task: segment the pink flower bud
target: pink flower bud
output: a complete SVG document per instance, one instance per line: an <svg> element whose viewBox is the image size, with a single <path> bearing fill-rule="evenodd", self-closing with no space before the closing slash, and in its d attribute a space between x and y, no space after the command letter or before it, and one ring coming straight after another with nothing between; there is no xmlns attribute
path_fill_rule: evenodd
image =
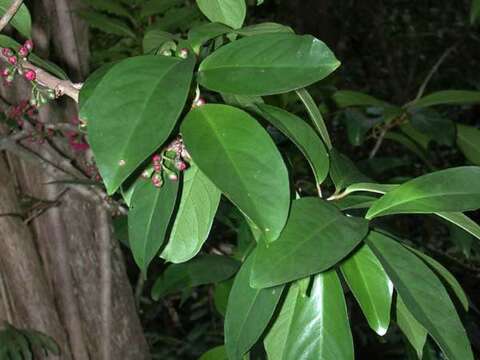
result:
<svg viewBox="0 0 480 360"><path fill-rule="evenodd" d="M183 171L186 170L187 166L188 165L184 162L180 160L181 161L177 161L175 165L176 167L179 171Z"/></svg>
<svg viewBox="0 0 480 360"><path fill-rule="evenodd" d="M1 76L5 78L9 76L10 74L10 70L8 68L4 68L1 72Z"/></svg>
<svg viewBox="0 0 480 360"><path fill-rule="evenodd" d="M200 107L206 104L206 100L202 97L200 97L196 100L195 100L192 107L194 108L196 107Z"/></svg>
<svg viewBox="0 0 480 360"><path fill-rule="evenodd" d="M2 55L8 57L9 57L13 55L13 51L11 49L7 48L2 48Z"/></svg>
<svg viewBox="0 0 480 360"><path fill-rule="evenodd" d="M33 50L33 42L30 38L29 40L26 40L23 46L30 52Z"/></svg>
<svg viewBox="0 0 480 360"><path fill-rule="evenodd" d="M17 57L13 55L8 57L8 62L13 65L16 65L17 63Z"/></svg>
<svg viewBox="0 0 480 360"><path fill-rule="evenodd" d="M33 70L27 70L24 74L25 78L30 81L32 81L36 80L36 72Z"/></svg>
<svg viewBox="0 0 480 360"><path fill-rule="evenodd" d="M162 161L161 155L157 154L155 154L152 158L152 162L154 165L161 164L161 159Z"/></svg>
<svg viewBox="0 0 480 360"><path fill-rule="evenodd" d="M161 187L163 183L162 180L161 176L158 174L154 174L152 177L152 182L155 187Z"/></svg>
<svg viewBox="0 0 480 360"><path fill-rule="evenodd" d="M168 178L172 181L178 181L178 176L176 174L172 173L168 175Z"/></svg>
<svg viewBox="0 0 480 360"><path fill-rule="evenodd" d="M179 51L178 55L180 58L185 59L187 58L189 53L188 49L184 48L183 48Z"/></svg>
<svg viewBox="0 0 480 360"><path fill-rule="evenodd" d="M23 46L19 49L18 53L20 56L24 58L28 56L29 52L29 50L24 46Z"/></svg>

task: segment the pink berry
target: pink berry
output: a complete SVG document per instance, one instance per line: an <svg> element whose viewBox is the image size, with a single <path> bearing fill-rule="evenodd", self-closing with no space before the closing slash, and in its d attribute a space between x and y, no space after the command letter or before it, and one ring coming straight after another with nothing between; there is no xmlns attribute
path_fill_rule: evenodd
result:
<svg viewBox="0 0 480 360"><path fill-rule="evenodd" d="M33 70L27 70L24 75L27 80L32 81L36 80L36 72Z"/></svg>
<svg viewBox="0 0 480 360"><path fill-rule="evenodd" d="M187 164L185 162L181 161L177 161L175 165L176 167L179 171L183 171L187 168Z"/></svg>
<svg viewBox="0 0 480 360"><path fill-rule="evenodd" d="M29 53L29 50L24 46L23 46L19 49L18 54L22 57L27 57Z"/></svg>
<svg viewBox="0 0 480 360"><path fill-rule="evenodd" d="M17 57L13 55L8 57L8 62L13 65L16 65L17 61Z"/></svg>
<svg viewBox="0 0 480 360"><path fill-rule="evenodd" d="M33 50L33 42L30 38L29 40L26 40L23 46L26 48L29 52Z"/></svg>

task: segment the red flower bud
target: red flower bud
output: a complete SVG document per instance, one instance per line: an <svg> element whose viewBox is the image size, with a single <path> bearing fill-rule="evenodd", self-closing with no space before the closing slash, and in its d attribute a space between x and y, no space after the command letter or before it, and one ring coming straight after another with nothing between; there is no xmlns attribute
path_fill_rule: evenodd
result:
<svg viewBox="0 0 480 360"><path fill-rule="evenodd" d="M161 155L157 154L155 154L152 158L152 163L155 165L161 164L161 159L162 161Z"/></svg>
<svg viewBox="0 0 480 360"><path fill-rule="evenodd" d="M33 50L33 42L30 38L29 40L26 40L23 46L26 48L29 52Z"/></svg>
<svg viewBox="0 0 480 360"><path fill-rule="evenodd" d="M13 55L8 57L8 62L13 65L16 65L17 61L17 57Z"/></svg>
<svg viewBox="0 0 480 360"><path fill-rule="evenodd" d="M36 80L36 72L33 70L27 70L24 74L25 78L30 81L32 81Z"/></svg>
<svg viewBox="0 0 480 360"><path fill-rule="evenodd" d="M179 171L183 171L186 170L187 166L188 165L184 162L180 160L181 161L177 161L175 165L176 167Z"/></svg>
<svg viewBox="0 0 480 360"><path fill-rule="evenodd" d="M8 68L4 68L1 72L1 76L5 78L9 76L10 74L10 70Z"/></svg>
<svg viewBox="0 0 480 360"><path fill-rule="evenodd" d="M152 182L154 186L159 188L160 187L164 184L163 183L161 176L158 174L154 174L152 177Z"/></svg>
<svg viewBox="0 0 480 360"><path fill-rule="evenodd" d="M27 57L29 53L29 50L24 46L23 46L19 49L18 54L22 57Z"/></svg>

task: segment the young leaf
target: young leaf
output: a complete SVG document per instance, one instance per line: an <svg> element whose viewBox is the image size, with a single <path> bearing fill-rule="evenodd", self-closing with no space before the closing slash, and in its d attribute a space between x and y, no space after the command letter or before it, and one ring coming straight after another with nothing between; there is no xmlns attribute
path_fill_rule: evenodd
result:
<svg viewBox="0 0 480 360"><path fill-rule="evenodd" d="M397 324L416 352L418 359L423 359L423 349L425 345L427 337L427 332L425 329L408 310L400 296L397 296L396 309L396 316Z"/></svg>
<svg viewBox="0 0 480 360"><path fill-rule="evenodd" d="M170 265L160 277L156 281L152 290L152 299L157 300L169 294L188 288L213 283L217 283L225 280L233 276L237 271L239 267L239 262L227 256L209 255L201 255L185 263Z"/></svg>
<svg viewBox="0 0 480 360"><path fill-rule="evenodd" d="M191 111L186 117L181 128L185 143L193 159L202 172L263 232L269 241L273 241L278 237L286 222L290 205L290 195L289 182L287 170L280 154L266 131L249 115L244 111L225 105L216 105L212 104L199 107Z"/></svg>
<svg viewBox="0 0 480 360"><path fill-rule="evenodd" d="M467 335L454 306L450 299L448 294L441 282L424 262L397 242L383 234L372 231L367 239L367 243L380 261L407 308L422 326L426 329L442 350L449 360L474 360Z"/></svg>
<svg viewBox="0 0 480 360"><path fill-rule="evenodd" d="M236 29L241 28L244 22L246 14L246 5L245 0L196 0L198 6L204 15L212 22L216 22L224 24Z"/></svg>
<svg viewBox="0 0 480 360"><path fill-rule="evenodd" d="M480 103L480 91L454 90L446 90L442 91L439 91L428 95L408 105L411 107L421 108L439 105L463 105L467 104Z"/></svg>
<svg viewBox="0 0 480 360"><path fill-rule="evenodd" d="M249 282L250 274L255 254L251 254L242 266L235 279L229 298L228 302L224 328L225 334L225 344L227 353L230 360L241 360L243 356L254 344L260 337L268 325L283 291L283 286L279 286L267 289L255 289L250 286Z"/></svg>
<svg viewBox="0 0 480 360"><path fill-rule="evenodd" d="M465 156L472 164L480 166L480 129L470 126L463 125L461 124L457 124L457 144L460 149Z"/></svg>
<svg viewBox="0 0 480 360"><path fill-rule="evenodd" d="M318 107L313 98L310 94L306 89L302 88L303 89L297 89L296 92L298 96L303 103L308 113L318 132L322 138L328 150L332 150L332 145L330 137L328 131L321 113Z"/></svg>
<svg viewBox="0 0 480 360"><path fill-rule="evenodd" d="M142 272L146 274L148 266L152 260L157 254L165 238L170 220L176 201L178 189L178 182L166 180L161 188L156 188L150 181L146 181L135 188L132 199L130 211L128 215L129 243L135 260Z"/></svg>
<svg viewBox="0 0 480 360"><path fill-rule="evenodd" d="M335 70L340 64L333 54L323 42L309 35L300 36L288 33L275 33L245 37L221 48L205 59L200 66L198 76L200 84L211 90L225 93L241 95L269 95L283 93L309 85L323 79Z"/></svg>
<svg viewBox="0 0 480 360"><path fill-rule="evenodd" d="M367 213L366 218L371 219L375 217L401 213L422 213L451 212L473 210L480 208L480 183L478 180L480 177L480 167L467 166L463 167L452 168L428 174L406 182L387 193L374 203Z"/></svg>
<svg viewBox="0 0 480 360"><path fill-rule="evenodd" d="M185 60L171 57L155 56L141 56L127 59L113 66L102 79L87 102L81 109L80 117L88 123L89 142L92 148L99 169L109 194L113 194L131 173L168 138L185 104L190 87L194 62L192 58Z"/></svg>
<svg viewBox="0 0 480 360"><path fill-rule="evenodd" d="M438 273L451 288L455 294L466 311L468 311L469 305L468 299L464 291L461 286L452 274L441 264L434 259L423 253L413 248L410 247L408 248L423 260L437 273Z"/></svg>
<svg viewBox="0 0 480 360"><path fill-rule="evenodd" d="M220 201L221 193L216 187L198 168L193 162L190 167L184 174L182 193L179 207L175 221L171 232L169 241L161 255L166 261L177 263L184 262L194 257L200 250L202 246L207 239L209 233Z"/></svg>
<svg viewBox="0 0 480 360"><path fill-rule="evenodd" d="M10 23L18 32L26 38L30 39L32 35L31 32L31 28L32 24L30 13L28 9L25 4L22 4L17 11L11 20ZM12 0L0 0L0 17L5 14L12 4Z"/></svg>
<svg viewBox="0 0 480 360"><path fill-rule="evenodd" d="M143 40L143 52L146 54L154 53L156 51L166 42L172 40L173 36L171 33L156 29L153 29L145 33Z"/></svg>
<svg viewBox="0 0 480 360"><path fill-rule="evenodd" d="M351 252L366 235L368 230L368 224L364 219L344 216L335 206L318 198L304 198L292 201L292 209L286 226L279 239L271 244L260 243L257 250L252 272L251 283L254 287L263 288L278 285L324 271L330 268Z"/></svg>
<svg viewBox="0 0 480 360"><path fill-rule="evenodd" d="M321 184L327 176L329 171L329 156L323 143L311 127L301 118L282 109L268 105L261 104L257 106L261 111L261 113L266 119L286 136L295 143L305 156L309 162L311 166L315 176L317 184Z"/></svg>
<svg viewBox="0 0 480 360"><path fill-rule="evenodd" d="M370 326L378 335L382 336L386 334L390 321L390 312L393 290L393 285L384 270L380 263L368 246L364 245L341 264L341 270L348 285L359 304Z"/></svg>
<svg viewBox="0 0 480 360"><path fill-rule="evenodd" d="M315 276L312 289L309 295L305 294L305 289L293 283L280 313L265 341L266 348L269 358L279 360L302 359L306 360L331 359L354 360L354 354L353 341L348 318L346 305L342 287L339 279L335 271L328 271Z"/></svg>

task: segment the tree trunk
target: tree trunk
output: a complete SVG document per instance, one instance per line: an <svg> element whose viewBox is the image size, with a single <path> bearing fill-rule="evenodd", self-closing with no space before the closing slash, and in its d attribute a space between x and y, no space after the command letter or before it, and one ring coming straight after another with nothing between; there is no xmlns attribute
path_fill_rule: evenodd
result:
<svg viewBox="0 0 480 360"><path fill-rule="evenodd" d="M112 237L110 218L105 208L58 183L67 178L64 173L38 160L33 161L18 157L9 152L7 159L0 157L0 215L0 249L2 256L0 260L0 320L6 320L21 328L33 328L54 337L62 349L61 359L149 359L147 346L135 307L133 295L118 242ZM74 81L81 81L87 75L88 41L86 26L74 16L76 1L58 0L34 1L29 8L33 11L35 51L45 58L50 58L52 48L55 56ZM39 121L50 123L67 122L77 115L76 104L61 101L41 107ZM43 202L46 209L26 224L21 220L20 195ZM4 99L13 104L30 97L30 87L19 78L13 88L1 88ZM46 159L54 160L55 147L63 144L45 144L23 143L26 148ZM85 161L77 156L78 161Z"/></svg>

